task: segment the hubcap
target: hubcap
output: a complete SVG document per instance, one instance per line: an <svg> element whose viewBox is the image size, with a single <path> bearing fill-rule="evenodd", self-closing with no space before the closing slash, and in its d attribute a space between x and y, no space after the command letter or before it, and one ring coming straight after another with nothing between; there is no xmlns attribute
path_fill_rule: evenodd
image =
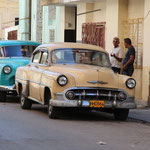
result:
<svg viewBox="0 0 150 150"><path fill-rule="evenodd" d="M25 104L24 103L24 98L22 94L21 96L21 105Z"/></svg>
<svg viewBox="0 0 150 150"><path fill-rule="evenodd" d="M51 115L52 109L52 107L49 103L49 115Z"/></svg>

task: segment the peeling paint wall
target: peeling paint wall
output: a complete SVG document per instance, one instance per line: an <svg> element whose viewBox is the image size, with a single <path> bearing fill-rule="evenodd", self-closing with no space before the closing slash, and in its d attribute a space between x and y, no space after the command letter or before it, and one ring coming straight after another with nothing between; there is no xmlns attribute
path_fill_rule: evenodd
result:
<svg viewBox="0 0 150 150"><path fill-rule="evenodd" d="M15 25L15 18L18 18L19 16L19 0L2 0L4 1L0 1L0 39L4 39L5 37L5 29L11 27Z"/></svg>

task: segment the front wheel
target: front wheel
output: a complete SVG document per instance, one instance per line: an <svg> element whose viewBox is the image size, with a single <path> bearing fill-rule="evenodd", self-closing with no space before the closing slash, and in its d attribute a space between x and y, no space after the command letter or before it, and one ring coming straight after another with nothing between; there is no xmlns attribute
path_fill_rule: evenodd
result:
<svg viewBox="0 0 150 150"><path fill-rule="evenodd" d="M6 92L0 92L0 102L5 102L6 100Z"/></svg>
<svg viewBox="0 0 150 150"><path fill-rule="evenodd" d="M25 97L21 91L20 98L20 104L22 109L31 109L32 103L32 101Z"/></svg>
<svg viewBox="0 0 150 150"><path fill-rule="evenodd" d="M129 109L115 109L114 112L114 118L117 120L123 121L127 120L129 112Z"/></svg>
<svg viewBox="0 0 150 150"><path fill-rule="evenodd" d="M60 108L56 107L51 105L49 101L48 108L48 114L49 118L53 119L57 119L59 117L60 113Z"/></svg>

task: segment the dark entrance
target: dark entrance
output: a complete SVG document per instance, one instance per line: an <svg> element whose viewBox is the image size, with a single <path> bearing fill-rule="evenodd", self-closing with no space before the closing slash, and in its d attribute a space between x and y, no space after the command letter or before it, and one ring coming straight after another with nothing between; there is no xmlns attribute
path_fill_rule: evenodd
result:
<svg viewBox="0 0 150 150"><path fill-rule="evenodd" d="M65 9L65 17L66 15L65 20L65 34L64 41L67 42L76 42L76 29L77 15L77 8L75 7L65 7L66 11Z"/></svg>
<svg viewBox="0 0 150 150"><path fill-rule="evenodd" d="M76 42L76 30L65 30L65 42Z"/></svg>

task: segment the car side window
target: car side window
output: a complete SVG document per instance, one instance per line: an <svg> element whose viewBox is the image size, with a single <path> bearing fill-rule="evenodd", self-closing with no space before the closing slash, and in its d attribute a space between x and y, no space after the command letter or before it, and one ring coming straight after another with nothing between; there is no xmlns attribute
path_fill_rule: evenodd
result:
<svg viewBox="0 0 150 150"><path fill-rule="evenodd" d="M23 45L21 48L21 55L25 57L31 57L31 56L33 52L36 47L37 46L31 46L33 45L27 46L28 45Z"/></svg>
<svg viewBox="0 0 150 150"><path fill-rule="evenodd" d="M47 65L48 63L48 52L44 51L43 53L42 51L42 56L40 62L40 64L44 64Z"/></svg>
<svg viewBox="0 0 150 150"><path fill-rule="evenodd" d="M0 51L0 57L4 57L3 48L1 46Z"/></svg>
<svg viewBox="0 0 150 150"><path fill-rule="evenodd" d="M38 52L34 54L33 57L32 62L34 63L38 63L39 62L40 52Z"/></svg>

